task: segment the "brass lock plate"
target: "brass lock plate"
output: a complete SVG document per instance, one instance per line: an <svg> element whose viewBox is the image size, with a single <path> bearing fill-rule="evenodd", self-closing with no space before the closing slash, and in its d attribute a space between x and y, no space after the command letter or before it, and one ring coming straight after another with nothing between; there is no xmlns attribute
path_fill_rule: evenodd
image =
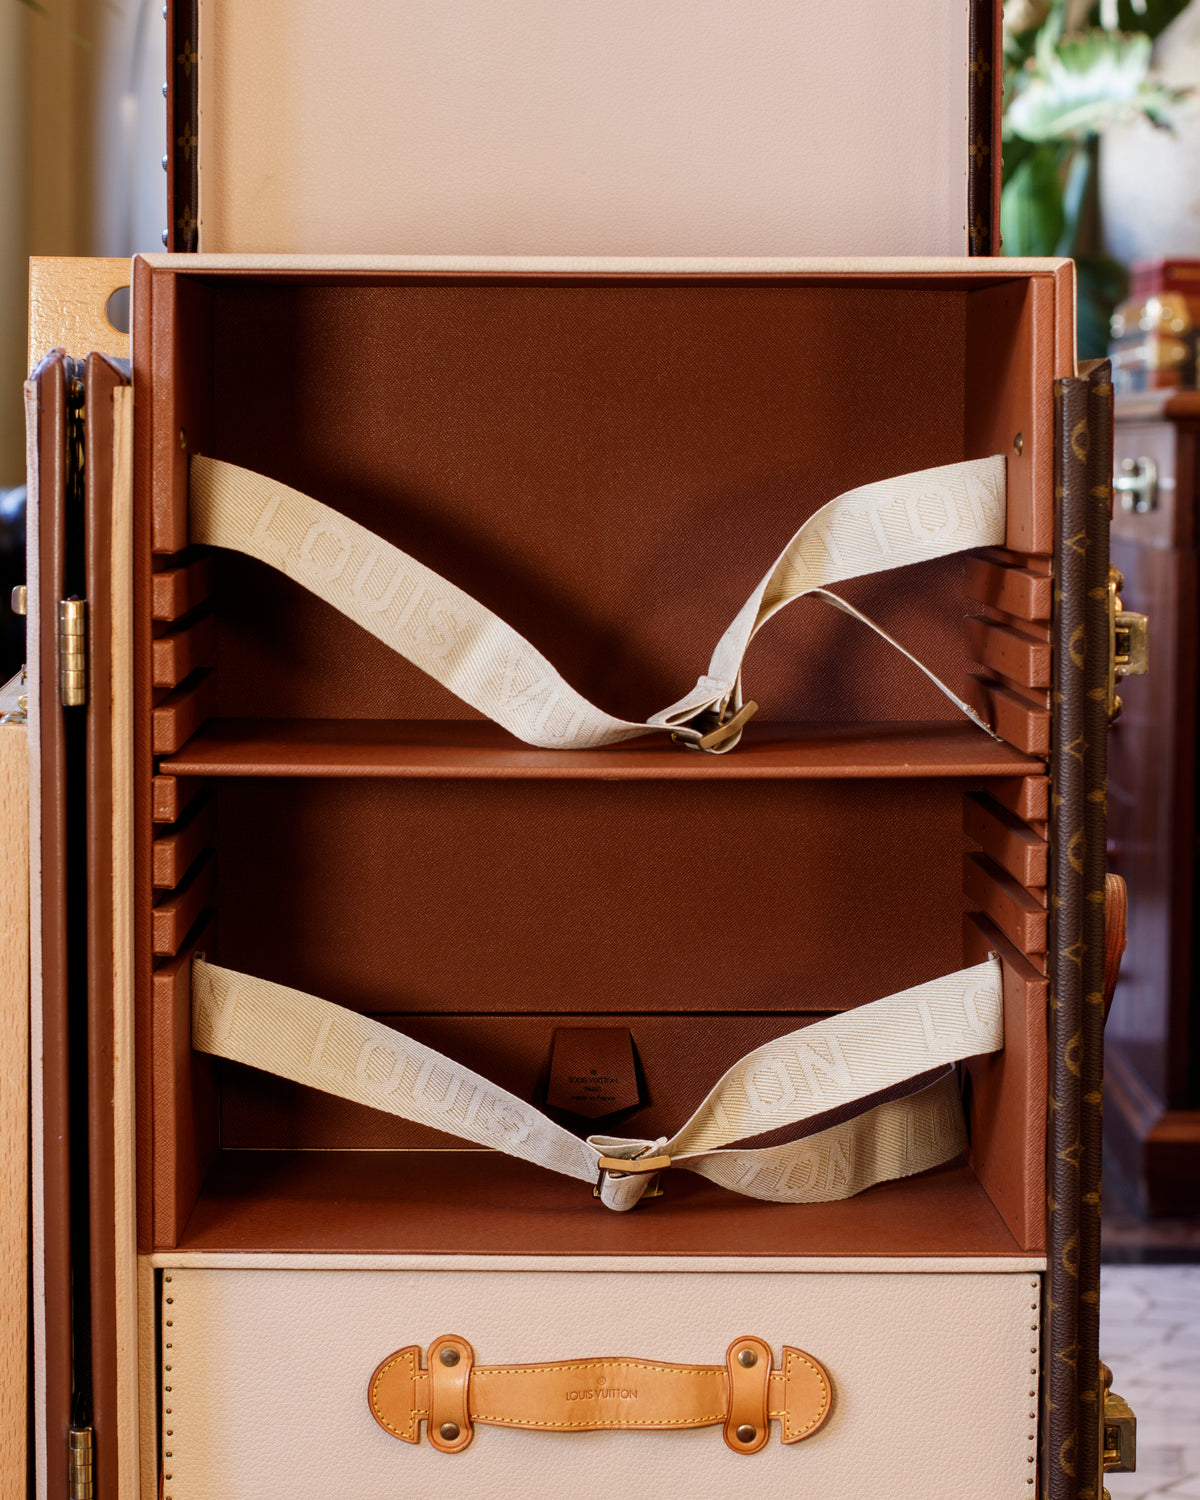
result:
<svg viewBox="0 0 1200 1500"><path fill-rule="evenodd" d="M1115 567L1110 566L1108 582L1108 663L1107 710L1111 721L1121 713L1122 703L1116 692L1117 681L1122 677L1144 675L1148 672L1148 616L1124 611L1118 591L1124 586L1124 579Z"/></svg>
<svg viewBox="0 0 1200 1500"><path fill-rule="evenodd" d="M1136 1416L1125 1399L1111 1389L1113 1377L1110 1368L1102 1363L1100 1367L1102 1404L1102 1472L1134 1472L1136 1468Z"/></svg>

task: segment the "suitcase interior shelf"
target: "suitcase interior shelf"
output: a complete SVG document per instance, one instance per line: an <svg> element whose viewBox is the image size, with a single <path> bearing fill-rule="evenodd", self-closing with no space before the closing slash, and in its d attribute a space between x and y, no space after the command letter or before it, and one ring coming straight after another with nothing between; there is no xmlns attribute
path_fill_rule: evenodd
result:
<svg viewBox="0 0 1200 1500"><path fill-rule="evenodd" d="M1052 274L725 277L290 273L136 263L137 812L140 1236L144 1249L992 1256L1044 1247L1049 656L1053 490L1056 299ZM670 1135L732 1062L765 1039L986 958L1004 960L1006 1050L963 1069L970 1157L840 1203L796 1206L749 1201L685 1173L667 1173L664 1196L627 1215L607 1214L581 1185L370 1110L190 1050L188 973L194 953L389 1021L542 1106L556 1027L628 1027L638 1063L638 1103L578 1130ZM761 707L737 751L710 758L653 736L601 751L543 752L516 742L299 586L246 556L188 546L187 458L199 453L269 474L352 517L463 587L523 633L596 705L635 720L680 696L706 667L712 647L791 533L827 499L872 480L997 453L1008 458L1009 547L858 579L839 590L983 712L1002 739L973 727L914 668L858 623L814 599L796 603L748 654L745 690Z"/></svg>

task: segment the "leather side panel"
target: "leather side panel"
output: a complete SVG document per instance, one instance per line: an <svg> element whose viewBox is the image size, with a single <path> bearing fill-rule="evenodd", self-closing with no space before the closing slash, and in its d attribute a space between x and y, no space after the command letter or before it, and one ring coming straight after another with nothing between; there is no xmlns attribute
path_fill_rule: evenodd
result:
<svg viewBox="0 0 1200 1500"><path fill-rule="evenodd" d="M89 604L89 685L86 734L87 824L89 1242L92 1320L92 1423L95 1433L96 1484L100 1493L115 1493L118 1478L116 1192L114 1150L113 870L112 691L111 533L113 496L113 395L126 379L103 355L92 354L86 365L85 544L86 594Z"/></svg>
<svg viewBox="0 0 1200 1500"><path fill-rule="evenodd" d="M37 655L29 657L29 710L40 795L33 809L34 839L41 849L40 917L34 950L41 952L33 989L34 1151L34 1213L35 1404L38 1416L35 1450L39 1492L51 1500L66 1500L65 1456L72 1397L70 1109L68 1042L67 821L67 745L58 685L58 602L66 593L67 409L69 366L61 351L55 351L34 371L27 414L32 426L28 451L36 472L29 475L30 609L36 612Z"/></svg>

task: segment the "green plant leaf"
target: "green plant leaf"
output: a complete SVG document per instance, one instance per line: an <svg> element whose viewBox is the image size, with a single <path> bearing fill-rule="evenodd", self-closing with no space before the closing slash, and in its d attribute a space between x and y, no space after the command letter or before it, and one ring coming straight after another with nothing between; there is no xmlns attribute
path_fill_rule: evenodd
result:
<svg viewBox="0 0 1200 1500"><path fill-rule="evenodd" d="M1049 27L1044 27L1038 37L1032 69L1019 75L1005 114L1005 133L1034 141L1080 139L1100 132L1115 121L1143 114L1159 124L1169 123L1173 108L1185 94L1148 81L1152 42L1146 34L1123 34L1096 29L1052 41Z"/></svg>
<svg viewBox="0 0 1200 1500"><path fill-rule="evenodd" d="M1077 334L1078 354L1081 359L1103 358L1107 353L1110 334L1110 323L1113 310L1125 296L1128 288L1128 276L1124 267L1110 257L1081 257L1076 261L1077 279Z"/></svg>
<svg viewBox="0 0 1200 1500"><path fill-rule="evenodd" d="M1118 22L1120 30L1130 32L1142 32L1154 39L1189 5L1189 0L1140 0L1140 6L1131 0L1118 0Z"/></svg>
<svg viewBox="0 0 1200 1500"><path fill-rule="evenodd" d="M1001 194L1001 230L1005 254L1016 256L1048 256L1054 254L1064 231L1064 212L1058 148L1042 144L1030 152L1016 169Z"/></svg>

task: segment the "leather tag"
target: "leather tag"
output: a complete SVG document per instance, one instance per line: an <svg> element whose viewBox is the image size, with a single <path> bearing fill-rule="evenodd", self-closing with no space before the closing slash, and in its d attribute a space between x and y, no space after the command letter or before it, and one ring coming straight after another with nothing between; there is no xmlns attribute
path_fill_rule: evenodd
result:
<svg viewBox="0 0 1200 1500"><path fill-rule="evenodd" d="M595 1119L629 1109L641 1102L636 1073L632 1035L627 1027L557 1028L553 1034L547 1099L547 1106L591 1119Z"/></svg>

